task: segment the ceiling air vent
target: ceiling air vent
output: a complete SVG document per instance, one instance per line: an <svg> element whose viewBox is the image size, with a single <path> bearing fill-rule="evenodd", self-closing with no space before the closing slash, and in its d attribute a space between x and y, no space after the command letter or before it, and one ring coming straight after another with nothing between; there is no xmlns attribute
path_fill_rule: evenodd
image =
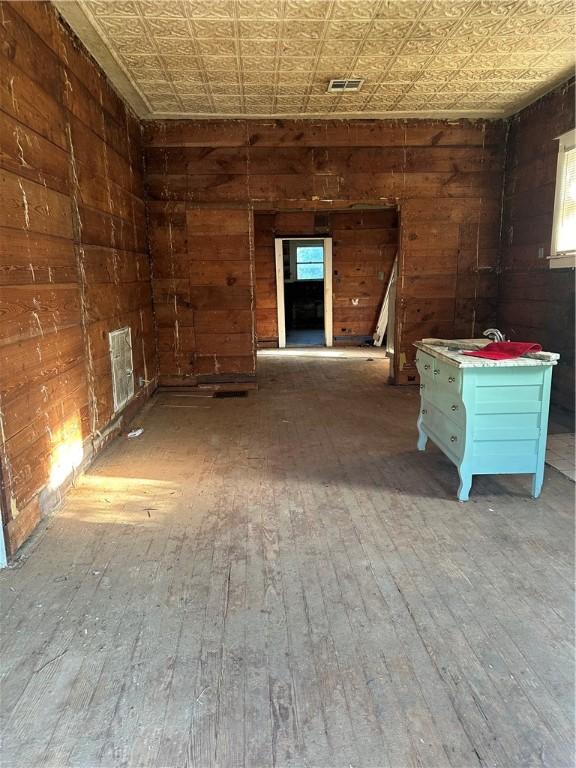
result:
<svg viewBox="0 0 576 768"><path fill-rule="evenodd" d="M329 83L327 92L332 93L356 92L360 91L364 81L363 79L332 79Z"/></svg>

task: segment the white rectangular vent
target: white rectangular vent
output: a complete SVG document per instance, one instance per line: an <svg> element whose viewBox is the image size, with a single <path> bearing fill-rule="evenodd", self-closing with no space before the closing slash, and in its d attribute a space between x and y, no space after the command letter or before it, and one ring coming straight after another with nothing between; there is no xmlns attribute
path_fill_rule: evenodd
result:
<svg viewBox="0 0 576 768"><path fill-rule="evenodd" d="M109 344L111 360L114 412L121 410L134 394L134 379L131 334L131 327L125 327L109 333Z"/></svg>
<svg viewBox="0 0 576 768"><path fill-rule="evenodd" d="M333 79L330 80L327 92L332 93L355 92L359 92L365 80L361 79Z"/></svg>

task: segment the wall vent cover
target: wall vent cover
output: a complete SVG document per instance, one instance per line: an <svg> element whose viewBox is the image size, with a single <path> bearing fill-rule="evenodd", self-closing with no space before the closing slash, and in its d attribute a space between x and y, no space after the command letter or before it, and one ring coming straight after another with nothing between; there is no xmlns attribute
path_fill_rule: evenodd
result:
<svg viewBox="0 0 576 768"><path fill-rule="evenodd" d="M131 327L125 327L109 333L109 344L111 360L114 407L114 411L118 412L134 395L134 379L131 334Z"/></svg>
<svg viewBox="0 0 576 768"><path fill-rule="evenodd" d="M329 83L327 92L330 93L359 92L365 80L361 79L332 79Z"/></svg>

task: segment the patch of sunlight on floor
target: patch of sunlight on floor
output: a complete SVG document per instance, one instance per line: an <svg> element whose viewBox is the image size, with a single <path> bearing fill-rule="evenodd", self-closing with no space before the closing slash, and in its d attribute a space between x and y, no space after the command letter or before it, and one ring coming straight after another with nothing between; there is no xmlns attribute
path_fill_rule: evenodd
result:
<svg viewBox="0 0 576 768"><path fill-rule="evenodd" d="M138 478L85 475L78 479L74 493L69 496L65 505L60 514L64 517L70 517L83 522L110 524L116 523L121 524L148 521L160 523L163 519L174 512L182 497L182 491L179 485L171 482Z"/></svg>

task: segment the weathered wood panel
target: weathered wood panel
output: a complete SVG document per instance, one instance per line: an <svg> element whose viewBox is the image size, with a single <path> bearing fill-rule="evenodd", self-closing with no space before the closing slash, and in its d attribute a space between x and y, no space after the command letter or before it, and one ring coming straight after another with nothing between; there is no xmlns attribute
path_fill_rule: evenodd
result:
<svg viewBox="0 0 576 768"><path fill-rule="evenodd" d="M107 332L128 324L132 331L137 400L143 400L150 388L138 384L140 377L153 382L156 369L149 258L147 247L139 123L127 110L90 57L59 20L50 3L3 3L0 25L0 411L2 499L9 550L14 551L28 536L73 473L92 452L91 439L114 420Z"/></svg>
<svg viewBox="0 0 576 768"><path fill-rule="evenodd" d="M240 204L252 207L258 212L253 245L257 304L256 317L259 341L271 345L277 338L274 273L271 269L270 230L263 217L277 213L273 228L277 235L327 234L327 216L319 227L318 213L346 209L335 247L335 263L344 255L334 282L335 334L350 338L370 335L396 246L399 242L401 275L398 284L398 313L395 376L400 383L416 376L412 343L420 335L436 334L441 326L426 312L426 301L451 300L450 318L444 314L441 329L444 333L467 335L478 333L480 322L495 323L494 306L480 279L473 279L474 289L470 295L470 275L496 274L498 262L500 210L505 124L500 122L384 121L173 121L146 125L147 185L150 202L152 251L158 278L187 279L182 260L169 254L185 254L190 247L182 220L182 210L189 206L223 209ZM400 208L399 237L395 231L360 242L357 238L359 215L354 206ZM222 231L221 240L204 249L203 259L230 261L236 248Z"/></svg>
<svg viewBox="0 0 576 768"><path fill-rule="evenodd" d="M398 216L396 210L380 210L382 211L346 212L331 213L330 218L330 230L333 240L333 286L335 303L333 311L333 327L336 341L362 341L374 333L381 305L391 273L394 260L398 247Z"/></svg>
<svg viewBox="0 0 576 768"><path fill-rule="evenodd" d="M201 378L226 379L236 373L253 378L255 371L253 336L253 275L251 251L251 212L247 209L189 209L178 203L151 203L149 220L151 252L154 263L154 297L159 337L160 383L167 385L195 383ZM239 364L239 354L244 363Z"/></svg>
<svg viewBox="0 0 576 768"><path fill-rule="evenodd" d="M540 342L545 349L560 353L561 359L554 371L552 383L552 402L574 412L574 346L574 272L566 269L550 269L547 258L550 254L558 144L555 138L574 127L574 80L545 96L512 118L508 142L502 233L502 273L500 283L498 318L499 327L512 339Z"/></svg>
<svg viewBox="0 0 576 768"><path fill-rule="evenodd" d="M294 213L284 215L260 213L254 215L254 239L255 287L256 329L258 345L278 345L278 329L277 312L274 239L279 229L284 235L291 234L297 234L297 230L301 227L301 232L313 233L313 215L306 214L307 220L302 223L302 214ZM289 221L294 221L291 231Z"/></svg>
<svg viewBox="0 0 576 768"><path fill-rule="evenodd" d="M12 552L26 539L42 515L39 492L51 483L51 455L60 449L61 433L65 423L72 422L81 446L86 436L79 413L89 402L85 376L75 375L84 368L79 281L73 235L72 208L70 196L70 161L62 99L62 65L52 50L35 34L8 3L4 3L0 27L2 41L0 119L0 225L1 288L0 293L0 418L2 422L2 496L8 547Z"/></svg>
<svg viewBox="0 0 576 768"><path fill-rule="evenodd" d="M216 381L239 376L250 378L255 376L254 288L254 268L251 250L252 232L252 212L245 208L238 210L227 209L223 210L192 209L187 212L187 220L190 298L190 304L194 312L195 336L195 367L198 378ZM215 311L221 311L250 313L250 326L244 330L232 327L218 331L209 327ZM228 234L234 238L235 251L233 259L213 259L212 237L217 237L216 250L222 236Z"/></svg>
<svg viewBox="0 0 576 768"><path fill-rule="evenodd" d="M66 195L69 191L69 170L68 155L66 151L56 146L41 135L5 113L0 111L0 162L3 168L29 180L37 182Z"/></svg>

